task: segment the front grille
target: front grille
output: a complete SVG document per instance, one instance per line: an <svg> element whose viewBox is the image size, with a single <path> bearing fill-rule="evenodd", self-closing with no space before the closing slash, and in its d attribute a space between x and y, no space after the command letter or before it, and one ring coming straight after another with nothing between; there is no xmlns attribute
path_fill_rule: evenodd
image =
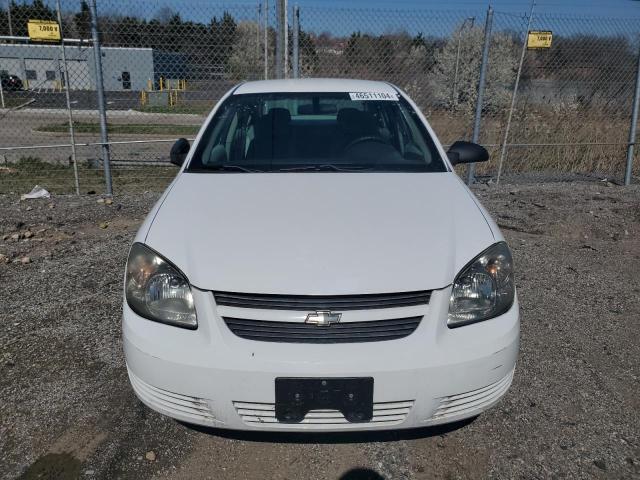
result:
<svg viewBox="0 0 640 480"><path fill-rule="evenodd" d="M317 429L337 427L348 428L361 428L365 425L396 425L401 423L405 420L413 405L413 401L382 402L374 403L372 421L365 423L349 423L339 410L311 410L300 423L306 426L312 426ZM285 423L281 424L275 417L275 405L271 403L254 403L234 401L234 406L245 424L255 426L262 424L277 425L288 428L294 427L298 424Z"/></svg>
<svg viewBox="0 0 640 480"><path fill-rule="evenodd" d="M371 321L336 323L325 326L295 322L284 322L242 319L225 317L224 320L229 329L238 336L247 339L259 341L294 343L347 343L372 342L392 340L406 337L416 330L422 318L421 316L413 317Z"/></svg>
<svg viewBox="0 0 640 480"><path fill-rule="evenodd" d="M218 291L214 292L216 304L242 308L292 310L302 310L306 311L321 310L358 310L403 307L428 304L431 296L431 291L421 291L379 294L349 295L327 296L302 295L252 294L245 293L223 292Z"/></svg>

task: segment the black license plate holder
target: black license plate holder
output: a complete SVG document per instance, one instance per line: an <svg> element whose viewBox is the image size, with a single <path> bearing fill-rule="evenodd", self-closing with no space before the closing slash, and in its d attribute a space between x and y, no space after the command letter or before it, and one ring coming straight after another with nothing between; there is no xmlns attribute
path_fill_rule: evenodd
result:
<svg viewBox="0 0 640 480"><path fill-rule="evenodd" d="M324 378L286 378L280 377L275 379L275 409L276 419L282 423L300 423L310 410L339 410L349 423L359 423L371 421L373 414L373 393L374 379L370 377Z"/></svg>

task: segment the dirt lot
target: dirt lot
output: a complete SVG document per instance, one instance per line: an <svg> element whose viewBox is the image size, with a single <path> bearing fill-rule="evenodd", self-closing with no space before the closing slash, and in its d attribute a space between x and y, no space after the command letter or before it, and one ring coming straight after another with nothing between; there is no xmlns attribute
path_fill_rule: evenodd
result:
<svg viewBox="0 0 640 480"><path fill-rule="evenodd" d="M371 435L331 435L307 437L284 435L248 435L196 430L156 414L139 403L128 385L120 339L121 279L128 245L157 194L116 197L111 205L96 202L97 197L60 197L20 202L14 197L0 196L0 253L7 257L0 265L0 474L4 478L177 478L384 479L473 478L640 478L640 304L640 187L623 188L600 183L535 186L478 186L477 193L497 219L514 252L522 314L521 352L513 386L500 404L471 423L454 428Z"/></svg>

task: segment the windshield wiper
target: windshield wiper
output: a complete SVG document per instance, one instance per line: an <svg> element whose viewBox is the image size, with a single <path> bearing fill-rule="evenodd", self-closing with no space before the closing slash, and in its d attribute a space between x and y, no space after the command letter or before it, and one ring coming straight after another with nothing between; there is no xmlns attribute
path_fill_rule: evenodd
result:
<svg viewBox="0 0 640 480"><path fill-rule="evenodd" d="M238 165L220 165L213 167L207 167L206 170L213 171L231 171L251 173L260 173L264 170L252 169Z"/></svg>
<svg viewBox="0 0 640 480"><path fill-rule="evenodd" d="M356 172L370 170L369 168L363 167L341 167L331 164L323 164L321 165L314 165L304 166L285 168L281 168L276 171L283 172L312 171L324 171L347 172Z"/></svg>

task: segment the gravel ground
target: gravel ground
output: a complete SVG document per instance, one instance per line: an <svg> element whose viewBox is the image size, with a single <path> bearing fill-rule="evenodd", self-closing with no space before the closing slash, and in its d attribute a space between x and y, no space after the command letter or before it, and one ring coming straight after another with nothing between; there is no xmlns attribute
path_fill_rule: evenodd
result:
<svg viewBox="0 0 640 480"><path fill-rule="evenodd" d="M98 203L96 197L66 197L18 202L15 197L0 196L0 423L0 477L5 478L217 478L420 479L439 478L640 478L640 400L638 387L640 347L640 188L578 183L529 186L477 186L476 193L498 221L514 252L522 314L521 352L513 386L500 404L471 423L446 428L364 435L253 435L195 430L157 414L139 404L128 384L120 339L121 280L127 249L137 228L158 195L154 194L116 197L113 204Z"/></svg>

